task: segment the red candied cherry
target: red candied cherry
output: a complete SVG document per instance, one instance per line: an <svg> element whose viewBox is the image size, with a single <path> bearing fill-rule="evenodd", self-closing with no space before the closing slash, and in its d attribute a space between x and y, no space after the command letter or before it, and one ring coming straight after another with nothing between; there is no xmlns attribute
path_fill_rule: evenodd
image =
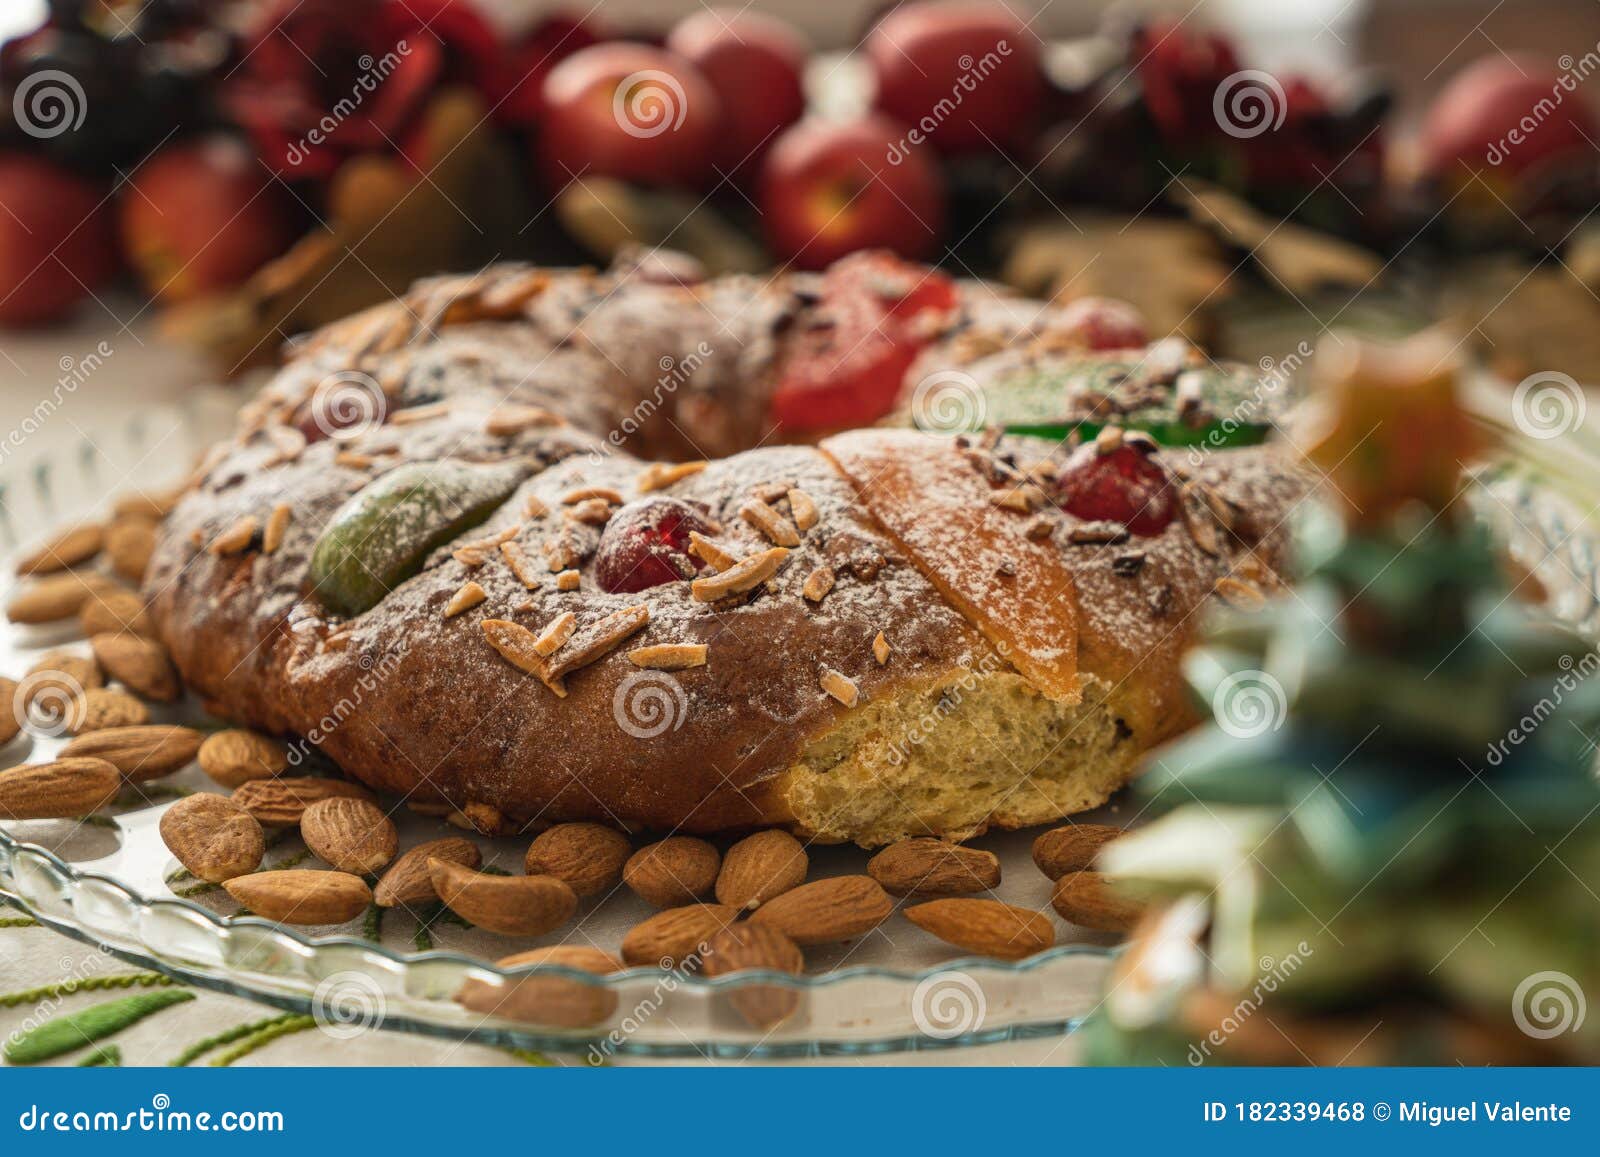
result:
<svg viewBox="0 0 1600 1157"><path fill-rule="evenodd" d="M1137 536L1159 535L1173 520L1177 512L1177 496L1173 479L1153 455L1153 444L1143 441L1126 440L1108 448L1104 442L1090 442L1073 453L1057 477L1056 505L1083 520L1117 522Z"/></svg>
<svg viewBox="0 0 1600 1157"><path fill-rule="evenodd" d="M1116 299L1096 297L1084 297L1069 303L1063 310L1058 324L1076 337L1089 350L1116 350L1144 347L1149 341L1147 324L1143 315L1132 305Z"/></svg>
<svg viewBox="0 0 1600 1157"><path fill-rule="evenodd" d="M671 497L657 497L634 502L619 509L607 523L596 552L596 578L601 588L610 593L632 593L667 583L692 580L702 564L688 552L691 531L709 535L713 531L702 511L689 503Z"/></svg>

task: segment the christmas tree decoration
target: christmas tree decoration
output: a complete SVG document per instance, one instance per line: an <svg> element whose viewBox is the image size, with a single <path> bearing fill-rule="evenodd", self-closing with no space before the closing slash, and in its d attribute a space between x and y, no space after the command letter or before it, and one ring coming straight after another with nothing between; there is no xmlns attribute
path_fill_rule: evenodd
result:
<svg viewBox="0 0 1600 1157"><path fill-rule="evenodd" d="M1591 883L1600 871L1600 790L1592 771L1600 685L1588 678L1600 663L1589 642L1520 600L1494 543L1460 502L1479 443L1459 396L1458 371L1438 336L1429 333L1396 348L1360 347L1328 361L1321 425L1307 455L1324 476L1325 505L1306 518L1294 590L1256 615L1218 623L1185 665L1192 688L1212 707L1215 723L1158 752L1139 788L1161 819L1105 848L1095 866L1133 894L1159 900L1113 971L1102 1003L1083 1029L1087 1056L1096 1063L1355 1064L1593 1063L1600 1055L1600 1022L1585 1019L1584 994L1600 987L1600 908Z"/></svg>

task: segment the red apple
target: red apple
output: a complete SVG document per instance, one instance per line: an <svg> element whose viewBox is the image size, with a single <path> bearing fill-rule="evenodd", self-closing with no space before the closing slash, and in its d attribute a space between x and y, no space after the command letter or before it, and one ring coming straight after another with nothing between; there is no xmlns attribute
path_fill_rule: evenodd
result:
<svg viewBox="0 0 1600 1157"><path fill-rule="evenodd" d="M250 150L232 137L216 136L178 143L164 148L136 170L119 199L122 237L129 259L148 291L166 301L183 301L237 286L269 260L288 250L298 234L288 196L259 165Z"/></svg>
<svg viewBox="0 0 1600 1157"><path fill-rule="evenodd" d="M550 187L557 190L578 176L595 175L659 185L700 186L710 177L722 112L717 93L695 67L675 54L642 43L612 42L584 48L562 61L547 75L543 90L545 117L539 128L538 148L541 167Z"/></svg>
<svg viewBox="0 0 1600 1157"><path fill-rule="evenodd" d="M806 106L802 78L808 47L802 33L780 20L751 11L708 9L691 14L671 30L666 46L696 66L720 98L724 117L714 155L718 169L728 174L744 168L752 172L778 132L800 119Z"/></svg>
<svg viewBox="0 0 1600 1157"><path fill-rule="evenodd" d="M27 326L58 320L114 274L117 263L111 217L103 208L104 190L50 162L27 155L0 155L0 325Z"/></svg>
<svg viewBox="0 0 1600 1157"><path fill-rule="evenodd" d="M915 130L914 143L924 137L943 153L963 153L997 148L1017 150L1032 139L1047 92L1038 38L1014 12L1000 3L954 1L904 4L883 17L868 36L865 48L877 82L876 107Z"/></svg>
<svg viewBox="0 0 1600 1157"><path fill-rule="evenodd" d="M767 244L779 258L806 269L822 269L850 252L872 248L886 248L914 260L931 255L937 243L944 218L944 197L939 174L922 149L906 148L903 127L876 115L846 123L803 121L783 132L767 155L762 170L759 200Z"/></svg>

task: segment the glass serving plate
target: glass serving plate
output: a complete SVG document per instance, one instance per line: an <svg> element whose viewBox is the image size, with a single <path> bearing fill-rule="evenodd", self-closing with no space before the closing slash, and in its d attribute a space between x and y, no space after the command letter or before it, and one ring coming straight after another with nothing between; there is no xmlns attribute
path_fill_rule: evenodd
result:
<svg viewBox="0 0 1600 1157"><path fill-rule="evenodd" d="M392 911L376 929L364 919L343 927L303 930L241 915L224 890L184 878L156 830L161 814L181 793L215 787L194 767L127 791L117 804L89 820L0 822L0 896L56 931L196 985L315 1015L330 1032L378 1027L590 1057L793 1058L952 1048L1069 1034L1095 1005L1115 940L1056 921L1057 947L1020 962L950 957L951 950L904 920L892 920L851 944L808 951L806 976L750 972L710 980L685 969L637 967L603 977L547 964L519 991L531 995L529 1019L482 1015L452 999L468 980L506 988L530 973L497 969L489 962L520 949L564 941L615 950L625 932L652 911L626 889L584 903L574 921L549 938L510 941L435 918L424 939L412 913ZM0 464L0 550L7 556L47 536L51 528L101 513L116 491L172 483L219 430L219 416L190 409L148 410L134 427L88 438L74 450L39 461ZM1501 530L1520 559L1539 576L1562 614L1592 631L1600 624L1597 552L1581 529L1581 509L1526 476L1502 471L1474 487L1474 506ZM1032 832L997 834L974 843L999 855L1004 875L997 898L1048 913L1049 883L1031 863ZM0 672L18 678L49 648L88 649L70 629L34 629L0 623ZM0 753L4 766L49 759L66 741L49 724L32 724ZM812 848L812 878L863 871L859 848ZM794 1011L773 1028L756 1027L741 1014L753 993L769 999L786 992ZM481 844L485 863L519 873L527 840L471 837ZM458 831L438 819L397 812L402 848ZM189 701L152 707L152 720L213 729L222 725ZM298 863L304 847L294 835L270 846L264 868ZM1137 818L1132 802L1118 802L1081 819L1125 824ZM0 557L0 598L10 597L12 566Z"/></svg>

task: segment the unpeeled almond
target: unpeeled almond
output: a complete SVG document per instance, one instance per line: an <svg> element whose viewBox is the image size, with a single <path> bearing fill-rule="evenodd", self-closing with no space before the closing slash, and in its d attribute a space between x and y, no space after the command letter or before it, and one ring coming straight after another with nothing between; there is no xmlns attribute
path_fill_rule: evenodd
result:
<svg viewBox="0 0 1600 1157"><path fill-rule="evenodd" d="M717 902L739 908L752 909L804 883L809 867L809 860L803 845L789 833L775 829L753 834L735 843L724 856L715 886Z"/></svg>
<svg viewBox="0 0 1600 1157"><path fill-rule="evenodd" d="M129 633L150 638L155 637L155 630L142 599L132 591L122 588L102 590L92 590L79 611L79 621L83 634L90 637L101 634Z"/></svg>
<svg viewBox="0 0 1600 1157"><path fill-rule="evenodd" d="M1123 829L1112 826L1085 823L1072 824L1046 831L1036 838L1032 846L1032 857L1039 869L1052 880L1058 880L1068 873L1091 868L1100 850L1115 839L1125 834Z"/></svg>
<svg viewBox="0 0 1600 1157"><path fill-rule="evenodd" d="M35 549L25 554L17 563L15 568L18 575L44 574L68 569L91 559L101 550L104 539L104 528L98 524L83 524L66 529Z"/></svg>
<svg viewBox="0 0 1600 1157"><path fill-rule="evenodd" d="M963 895L989 890L998 886L1002 877L998 859L993 853L965 847L930 837L919 837L896 842L878 853L868 862L867 871L890 894L903 897L932 898Z"/></svg>
<svg viewBox="0 0 1600 1157"><path fill-rule="evenodd" d="M157 542L156 524L150 519L139 517L120 518L107 529L105 539L105 550L114 571L123 578L135 583L142 582Z"/></svg>
<svg viewBox="0 0 1600 1157"><path fill-rule="evenodd" d="M699 958L715 934L738 919L739 909L719 904L693 904L659 912L630 930L621 943L622 957L629 965L673 968Z"/></svg>
<svg viewBox="0 0 1600 1157"><path fill-rule="evenodd" d="M751 917L751 921L776 928L802 947L846 940L867 933L893 914L893 902L880 885L868 876L839 876L804 884L762 905Z"/></svg>
<svg viewBox="0 0 1600 1157"><path fill-rule="evenodd" d="M60 621L78 615L91 594L118 589L112 579L93 572L87 573L66 572L39 578L20 589L7 603L6 614L10 621L20 624L40 624Z"/></svg>
<svg viewBox="0 0 1600 1157"><path fill-rule="evenodd" d="M232 799L266 826L292 826L298 824L307 808L320 800L339 797L374 800L371 792L359 785L347 781L314 777L285 779L257 780L245 783L235 791Z"/></svg>
<svg viewBox="0 0 1600 1157"><path fill-rule="evenodd" d="M1058 880L1051 899L1052 906L1058 914L1071 923L1097 930L1113 932L1125 932L1131 929L1145 913L1147 905L1118 892L1107 878L1096 871L1080 870L1066 873Z"/></svg>
<svg viewBox="0 0 1600 1157"><path fill-rule="evenodd" d="M623 870L623 880L639 896L656 907L665 908L693 903L710 894L717 879L721 856L709 842L694 837L674 836L640 849L627 860Z"/></svg>
<svg viewBox="0 0 1600 1157"><path fill-rule="evenodd" d="M468 978L454 999L469 1010L524 1022L562 1028L583 1028L603 1021L617 1009L617 994L608 988L565 977L535 974L498 983ZM623 969L622 962L600 949L578 945L559 945L528 950L496 961L496 967L507 970L527 967L558 966L602 976Z"/></svg>
<svg viewBox="0 0 1600 1157"><path fill-rule="evenodd" d="M543 935L564 924L577 910L577 896L567 884L553 876L498 876L475 871L462 865L435 858L428 861L429 873L436 893L446 906L473 925L502 935L523 936Z"/></svg>
<svg viewBox="0 0 1600 1157"><path fill-rule="evenodd" d="M394 823L375 803L364 799L344 797L333 797L311 803L305 810L300 820L300 834L309 850L334 868L357 875L372 874L387 865L398 851L398 833Z"/></svg>
<svg viewBox="0 0 1600 1157"><path fill-rule="evenodd" d="M185 869L199 879L213 883L220 883L256 871L265 853L264 831L256 820L226 797L211 793L197 793L176 802L163 813L159 826L163 842Z"/></svg>
<svg viewBox="0 0 1600 1157"><path fill-rule="evenodd" d="M276 922L299 925L329 925L345 923L361 915L371 903L372 895L366 883L358 877L343 872L302 869L286 869L248 874L224 881L223 888L251 913Z"/></svg>
<svg viewBox="0 0 1600 1157"><path fill-rule="evenodd" d="M481 851L475 843L463 837L446 837L413 847L395 859L374 889L374 903L383 908L412 907L438 901L428 869L428 860L435 859L456 863L475 870L481 865Z"/></svg>
<svg viewBox="0 0 1600 1157"><path fill-rule="evenodd" d="M530 875L546 874L564 880L580 898L610 891L621 880L623 869L633 849L628 837L619 831L596 823L576 822L554 825L534 839L525 856L525 872Z"/></svg>
<svg viewBox="0 0 1600 1157"><path fill-rule="evenodd" d="M1049 918L1040 913L994 900L974 898L945 898L911 906L903 913L913 923L948 943L978 954L1011 960L1021 959L1050 947L1055 941L1054 929Z"/></svg>
<svg viewBox="0 0 1600 1157"><path fill-rule="evenodd" d="M105 672L145 699L161 702L173 702L182 693L179 680L165 647L155 640L123 633L96 635L89 640L96 660Z"/></svg>
<svg viewBox="0 0 1600 1157"><path fill-rule="evenodd" d="M146 725L149 720L149 710L143 702L121 689L99 687L86 690L66 707L66 730L73 735L112 728Z"/></svg>
<svg viewBox="0 0 1600 1157"><path fill-rule="evenodd" d="M0 818L16 820L74 818L86 815L111 802L121 788L122 780L115 766L99 758L63 758L48 763L21 765L0 773Z"/></svg>
<svg viewBox="0 0 1600 1157"><path fill-rule="evenodd" d="M62 750L62 756L100 758L112 763L129 783L141 783L173 773L193 761L201 745L202 735L194 729L176 725L145 725L115 728L86 732L72 739Z"/></svg>
<svg viewBox="0 0 1600 1157"><path fill-rule="evenodd" d="M202 770L216 782L226 787L237 788L251 781L270 779L282 773L288 767L287 752L281 743L255 732L243 729L227 729L213 734L206 739L199 752L199 760Z"/></svg>
<svg viewBox="0 0 1600 1157"><path fill-rule="evenodd" d="M804 970L802 951L790 938L775 928L745 922L729 925L714 935L707 944L703 964L704 975L715 977L754 970L799 974ZM728 1004L754 1027L767 1031L790 1017L799 1006L800 992L777 985L752 985L739 986L725 994Z"/></svg>

